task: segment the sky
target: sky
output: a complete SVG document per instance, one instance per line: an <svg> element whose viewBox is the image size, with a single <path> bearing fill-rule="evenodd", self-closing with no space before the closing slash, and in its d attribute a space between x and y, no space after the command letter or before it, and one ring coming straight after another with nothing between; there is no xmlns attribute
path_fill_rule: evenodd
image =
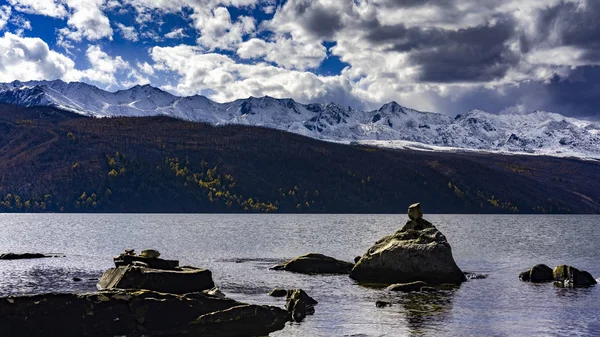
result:
<svg viewBox="0 0 600 337"><path fill-rule="evenodd" d="M391 101L416 109L454 115L477 109L495 113L524 113L543 110L586 119L600 121L600 0L24 0L0 0L0 82L61 79L65 81L82 81L113 92L139 84L149 84L181 96L201 94L220 102L253 96L290 97L300 102L334 102L358 109L373 109Z"/></svg>

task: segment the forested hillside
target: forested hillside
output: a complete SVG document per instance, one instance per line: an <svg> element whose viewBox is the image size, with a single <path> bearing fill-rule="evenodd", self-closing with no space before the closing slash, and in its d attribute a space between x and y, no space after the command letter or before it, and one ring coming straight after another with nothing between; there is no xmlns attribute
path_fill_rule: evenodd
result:
<svg viewBox="0 0 600 337"><path fill-rule="evenodd" d="M427 213L600 213L600 166L599 162L547 157L421 152L334 144L275 130L254 127L234 126L217 127L161 117L93 119L50 108L27 108L5 105L0 107L0 212L219 212L404 213L410 203L420 201Z"/></svg>

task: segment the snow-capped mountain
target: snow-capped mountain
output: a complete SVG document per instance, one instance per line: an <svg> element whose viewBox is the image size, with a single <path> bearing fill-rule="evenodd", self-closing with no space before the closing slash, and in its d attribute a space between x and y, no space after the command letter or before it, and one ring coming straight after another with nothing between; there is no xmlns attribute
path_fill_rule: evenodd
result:
<svg viewBox="0 0 600 337"><path fill-rule="evenodd" d="M108 92L88 84L76 82L68 83L57 81L40 81L0 83L0 103L28 106L51 106L92 117L141 116L163 115L196 122L205 122L217 125L230 124L239 124L271 127L320 139L341 142L356 142L389 147L405 147L426 150L446 150L491 151L600 158L600 124L566 117L559 114L539 111L533 113L501 115L474 110L454 118L439 113L416 111L391 102L374 111L360 111L333 103L321 104L301 104L291 99L277 99L270 97L240 99L226 103L217 103L203 96L179 97L149 85L135 86L130 89Z"/></svg>

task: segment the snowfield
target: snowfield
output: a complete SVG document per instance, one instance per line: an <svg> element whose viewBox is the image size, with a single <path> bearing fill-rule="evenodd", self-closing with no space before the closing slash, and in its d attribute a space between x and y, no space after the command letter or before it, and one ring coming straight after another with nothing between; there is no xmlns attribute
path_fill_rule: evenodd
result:
<svg viewBox="0 0 600 337"><path fill-rule="evenodd" d="M93 117L154 116L167 116L197 122L205 122L215 125L238 124L269 127L324 140L345 143L355 143L392 148L404 148L426 151L468 151L577 157L593 159L600 159L600 124L567 117L560 114L540 111L524 114L494 114L478 110L473 110L453 118L444 114L418 111L401 106L395 102L388 103L374 111L360 111L333 103L321 104L301 104L291 99L277 99L268 97L241 99L226 103L217 103L203 96L179 97L148 85L134 87L114 92L109 92L85 83L56 81L40 81L0 83L0 103L24 106L50 106Z"/></svg>

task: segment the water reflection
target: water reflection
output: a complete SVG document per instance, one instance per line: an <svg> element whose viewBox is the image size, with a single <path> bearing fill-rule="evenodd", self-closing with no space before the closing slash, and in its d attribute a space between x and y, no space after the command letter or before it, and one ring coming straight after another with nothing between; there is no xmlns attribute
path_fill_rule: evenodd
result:
<svg viewBox="0 0 600 337"><path fill-rule="evenodd" d="M418 292L406 294L399 302L403 307L409 331L411 336L423 336L437 330L434 328L450 320L453 306L453 297L456 290L441 290L434 292Z"/></svg>
<svg viewBox="0 0 600 337"><path fill-rule="evenodd" d="M455 294L460 286L442 286L438 291L424 292L397 293L384 291L380 300L391 303L391 307L385 309L397 312L405 318L406 322L407 331L410 336L420 336L431 335L433 331L441 331L443 326L452 319L453 302Z"/></svg>

